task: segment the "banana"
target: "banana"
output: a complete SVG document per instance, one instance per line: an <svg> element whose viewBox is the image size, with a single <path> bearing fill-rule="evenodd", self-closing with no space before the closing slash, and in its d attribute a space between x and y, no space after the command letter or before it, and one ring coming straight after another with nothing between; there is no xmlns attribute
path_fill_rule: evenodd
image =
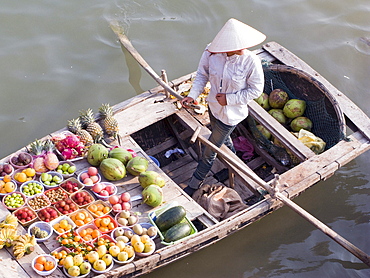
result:
<svg viewBox="0 0 370 278"><path fill-rule="evenodd" d="M33 252L34 250L34 246L37 244L35 236L31 236L28 234L24 234L26 235L22 235L16 240L14 245L13 246L13 253L16 258L17 259L18 259L22 258L25 254L29 254Z"/></svg>
<svg viewBox="0 0 370 278"><path fill-rule="evenodd" d="M1 222L0 223L0 228L9 228L16 229L18 225L18 221L17 217L10 213L5 217L7 218Z"/></svg>

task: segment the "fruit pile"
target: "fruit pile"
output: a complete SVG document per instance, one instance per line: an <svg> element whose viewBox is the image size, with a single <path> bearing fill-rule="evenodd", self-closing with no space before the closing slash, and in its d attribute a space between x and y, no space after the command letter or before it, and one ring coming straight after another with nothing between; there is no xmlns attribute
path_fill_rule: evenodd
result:
<svg viewBox="0 0 370 278"><path fill-rule="evenodd" d="M35 259L35 263L33 266L36 270L41 271L48 271L52 270L55 266L55 262L42 255L40 255Z"/></svg>
<svg viewBox="0 0 370 278"><path fill-rule="evenodd" d="M46 185L52 187L58 186L63 180L63 178L58 175L54 173L55 174L49 173L42 173L40 177L41 182Z"/></svg>
<svg viewBox="0 0 370 278"><path fill-rule="evenodd" d="M73 199L68 198L66 199L60 200L55 203L54 206L60 213L65 215L68 214L69 214L77 210L78 208L78 206L71 200Z"/></svg>
<svg viewBox="0 0 370 278"><path fill-rule="evenodd" d="M58 213L54 208L50 207L46 207L37 212L37 214L41 221L49 222L55 219L60 215Z"/></svg>
<svg viewBox="0 0 370 278"><path fill-rule="evenodd" d="M85 242L89 242L97 238L102 235L100 231L95 227L92 225L88 225L90 226L84 226L79 228L78 230L78 234Z"/></svg>
<svg viewBox="0 0 370 278"><path fill-rule="evenodd" d="M111 231L117 227L117 223L115 221L111 216L107 215L108 216L104 216L96 218L94 221L95 226L103 233L107 233Z"/></svg>
<svg viewBox="0 0 370 278"><path fill-rule="evenodd" d="M50 205L51 204L49 199L48 199L46 195L38 195L28 199L28 204L33 210L37 211Z"/></svg>
<svg viewBox="0 0 370 278"><path fill-rule="evenodd" d="M25 208L21 208L15 211L14 214L21 223L24 224L29 222L37 217L36 213L31 209L28 207L23 207Z"/></svg>
<svg viewBox="0 0 370 278"><path fill-rule="evenodd" d="M0 164L0 177L6 176L7 175L11 175L14 169L12 165L8 164Z"/></svg>
<svg viewBox="0 0 370 278"><path fill-rule="evenodd" d="M14 180L15 180L20 183L22 183L33 180L36 174L36 173L35 169L31 168L27 168L25 169L19 170L15 172L14 176Z"/></svg>
<svg viewBox="0 0 370 278"><path fill-rule="evenodd" d="M24 205L25 204L25 200L23 196L19 193L15 192L11 194L5 196L3 200L4 204L9 208L14 209L18 208Z"/></svg>
<svg viewBox="0 0 370 278"><path fill-rule="evenodd" d="M65 175L71 175L75 173L76 171L76 166L72 164L66 162L62 164L59 164L56 170L59 173Z"/></svg>
<svg viewBox="0 0 370 278"><path fill-rule="evenodd" d="M32 156L28 153L24 152L20 152L22 153L16 154L11 157L10 162L13 166L23 167L29 165L32 161Z"/></svg>
<svg viewBox="0 0 370 278"><path fill-rule="evenodd" d="M98 174L98 169L95 167L89 167L87 171L82 172L79 177L79 181L85 185L87 186L91 186L98 182L100 179L99 172Z"/></svg>
<svg viewBox="0 0 370 278"><path fill-rule="evenodd" d="M130 198L131 198L130 194L127 192L125 192L120 195L113 195L109 196L108 200L110 204L111 204L114 211L117 212L124 210L130 210L131 208Z"/></svg>
<svg viewBox="0 0 370 278"><path fill-rule="evenodd" d="M94 202L87 207L87 210L93 214L93 216L98 217L105 215L111 212L112 208L105 203L103 202L95 201L97 202Z"/></svg>
<svg viewBox="0 0 370 278"><path fill-rule="evenodd" d="M46 191L45 190L45 195L47 196L51 203L52 204L54 204L59 201L62 200L66 199L68 196L68 195L64 190L59 187L55 188L53 188Z"/></svg>
<svg viewBox="0 0 370 278"><path fill-rule="evenodd" d="M98 182L93 185L92 190L98 197L105 197L112 196L117 190L116 186L112 183L106 182Z"/></svg>
<svg viewBox="0 0 370 278"><path fill-rule="evenodd" d="M70 194L78 191L79 189L80 191L80 187L78 183L73 181L73 178L69 179L60 184L60 187L64 189L66 192Z"/></svg>
<svg viewBox="0 0 370 278"><path fill-rule="evenodd" d="M131 226L137 223L138 221L139 220L137 215L130 213L131 212L127 210L123 210L116 215L115 218L117 222L120 226Z"/></svg>
<svg viewBox="0 0 370 278"><path fill-rule="evenodd" d="M71 231L71 230L73 227L68 221L67 219L61 219L60 221L53 224L53 228L57 233L62 234Z"/></svg>
<svg viewBox="0 0 370 278"><path fill-rule="evenodd" d="M16 184L12 181L11 176L7 175L5 175L3 179L0 180L0 193L3 194L11 193L11 192L15 191L16 187Z"/></svg>
<svg viewBox="0 0 370 278"><path fill-rule="evenodd" d="M71 219L76 225L76 226L80 227L91 222L93 220L93 216L86 210L85 209L81 209L69 215L69 216Z"/></svg>
<svg viewBox="0 0 370 278"><path fill-rule="evenodd" d="M27 183L22 184L21 188L21 192L27 196L28 197L30 197L43 192L44 189L42 184L36 181L30 181Z"/></svg>
<svg viewBox="0 0 370 278"><path fill-rule="evenodd" d="M79 206L82 207L87 205L94 201L94 199L86 190L82 190L77 192L71 195L71 199Z"/></svg>

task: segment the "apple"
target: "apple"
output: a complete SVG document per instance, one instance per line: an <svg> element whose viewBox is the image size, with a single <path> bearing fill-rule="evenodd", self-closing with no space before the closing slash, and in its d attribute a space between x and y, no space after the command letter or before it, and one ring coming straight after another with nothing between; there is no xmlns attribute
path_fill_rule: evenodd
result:
<svg viewBox="0 0 370 278"><path fill-rule="evenodd" d="M120 197L116 195L111 195L108 200L109 200L110 204L114 205L119 203Z"/></svg>
<svg viewBox="0 0 370 278"><path fill-rule="evenodd" d="M81 181L84 181L85 179L90 177L88 173L86 172L84 173L82 173L80 177Z"/></svg>
<svg viewBox="0 0 370 278"><path fill-rule="evenodd" d="M130 200L130 194L127 192L125 192L121 194L121 200L124 202L129 202Z"/></svg>
<svg viewBox="0 0 370 278"><path fill-rule="evenodd" d="M96 183L93 187L92 189L95 193L100 194L101 192L105 187L102 183Z"/></svg>
<svg viewBox="0 0 370 278"><path fill-rule="evenodd" d="M96 176L98 173L98 169L95 167L89 167L87 173L89 176Z"/></svg>
<svg viewBox="0 0 370 278"><path fill-rule="evenodd" d="M107 184L105 188L105 189L109 194L109 195L113 194L115 190L115 186L112 184Z"/></svg>
<svg viewBox="0 0 370 278"><path fill-rule="evenodd" d="M99 195L104 196L109 196L109 194L107 190L103 189L104 190L100 191Z"/></svg>
<svg viewBox="0 0 370 278"><path fill-rule="evenodd" d="M131 208L131 204L128 202L124 202L120 205L122 206L122 210L130 210Z"/></svg>
<svg viewBox="0 0 370 278"><path fill-rule="evenodd" d="M122 205L119 203L117 203L112 206L113 210L117 211L121 211L122 209Z"/></svg>

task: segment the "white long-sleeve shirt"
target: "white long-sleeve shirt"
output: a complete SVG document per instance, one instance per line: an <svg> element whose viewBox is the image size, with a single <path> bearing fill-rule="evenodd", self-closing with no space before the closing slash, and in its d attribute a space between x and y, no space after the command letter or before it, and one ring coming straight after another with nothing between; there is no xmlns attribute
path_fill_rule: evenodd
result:
<svg viewBox="0 0 370 278"><path fill-rule="evenodd" d="M226 53L216 53L212 54L206 49L202 55L197 71L196 77L190 92L188 96L196 99L202 93L207 82L210 81L211 87L207 100L210 109L215 117L227 125L236 125L248 116L248 110L247 103L252 100L260 96L263 91L264 83L264 75L260 59L255 54L248 50L244 50L244 55L239 55L227 56ZM218 93L226 93L227 105L222 107L215 98Z"/></svg>

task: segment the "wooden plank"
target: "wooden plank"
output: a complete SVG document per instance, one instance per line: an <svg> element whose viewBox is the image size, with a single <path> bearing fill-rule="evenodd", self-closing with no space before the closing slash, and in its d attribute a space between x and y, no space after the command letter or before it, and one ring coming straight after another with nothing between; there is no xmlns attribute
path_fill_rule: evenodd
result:
<svg viewBox="0 0 370 278"><path fill-rule="evenodd" d="M370 141L370 120L368 116L345 95L324 78L305 62L297 57L297 56L279 44L275 42L270 42L262 46L263 48L282 62L287 65L289 65L302 70L311 75L325 86L332 94L334 98L335 98L344 114L354 123L364 136L366 136Z"/></svg>

